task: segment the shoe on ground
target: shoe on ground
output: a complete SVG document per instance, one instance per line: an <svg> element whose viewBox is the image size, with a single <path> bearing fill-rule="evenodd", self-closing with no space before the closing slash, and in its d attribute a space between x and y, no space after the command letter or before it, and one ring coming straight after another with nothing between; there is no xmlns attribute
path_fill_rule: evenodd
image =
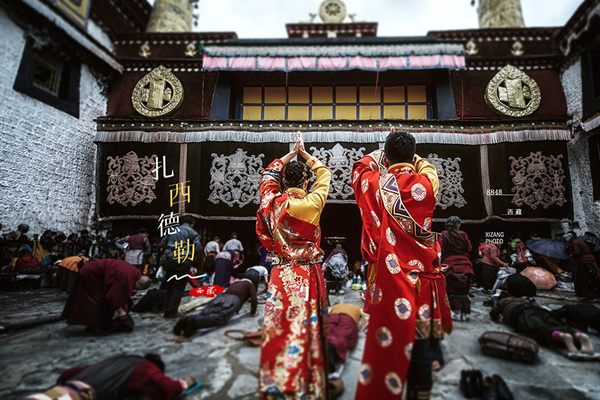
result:
<svg viewBox="0 0 600 400"><path fill-rule="evenodd" d="M185 317L183 317L178 320L173 329L173 333L178 336L182 334L183 330L184 322Z"/></svg>
<svg viewBox="0 0 600 400"><path fill-rule="evenodd" d="M183 316L183 315L177 312L178 313L167 313L163 314L163 317L166 318L179 318Z"/></svg>
<svg viewBox="0 0 600 400"><path fill-rule="evenodd" d="M482 399L485 400L499 400L498 394L497 392L495 383L491 377L487 376L484 380L482 392Z"/></svg>
<svg viewBox="0 0 600 400"><path fill-rule="evenodd" d="M476 369L472 369L474 370L471 370L471 385L472 391L475 397L480 398L482 397L483 393L483 375L481 371Z"/></svg>
<svg viewBox="0 0 600 400"><path fill-rule="evenodd" d="M459 387L464 396L469 399L474 397L471 380L471 370L461 370L461 376L459 384Z"/></svg>
<svg viewBox="0 0 600 400"><path fill-rule="evenodd" d="M194 334L197 329L194 319L190 317L185 317L181 319L185 322L183 322L183 331L182 333L184 337L190 337Z"/></svg>
<svg viewBox="0 0 600 400"><path fill-rule="evenodd" d="M500 375L494 374L492 377L496 390L498 400L514 400L513 395L507 385L503 379Z"/></svg>

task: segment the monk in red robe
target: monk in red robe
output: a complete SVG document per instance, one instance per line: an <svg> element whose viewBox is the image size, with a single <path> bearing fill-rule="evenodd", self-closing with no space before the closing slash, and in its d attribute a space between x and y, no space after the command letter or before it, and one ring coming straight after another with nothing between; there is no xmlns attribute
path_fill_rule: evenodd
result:
<svg viewBox="0 0 600 400"><path fill-rule="evenodd" d="M146 289L150 286L151 280L143 275L139 270L132 265L124 261L112 259L104 259L91 262L81 268L79 278L69 296L61 317L66 318L68 324L87 326L89 330L97 328L105 332L111 331L111 323L115 310L120 319L126 319L131 308L131 297L134 291Z"/></svg>
<svg viewBox="0 0 600 400"><path fill-rule="evenodd" d="M452 324L444 277L441 273L435 234L430 231L439 183L435 167L415 154L415 138L407 132L391 132L386 140L385 151L375 151L355 163L352 174L352 185L363 223L361 252L366 260L376 259L376 264L371 269L367 296L370 304L370 320L355 399L401 399L406 386L408 399L428 399L432 385L432 365L434 354L439 353L439 341L444 331L451 332Z"/></svg>

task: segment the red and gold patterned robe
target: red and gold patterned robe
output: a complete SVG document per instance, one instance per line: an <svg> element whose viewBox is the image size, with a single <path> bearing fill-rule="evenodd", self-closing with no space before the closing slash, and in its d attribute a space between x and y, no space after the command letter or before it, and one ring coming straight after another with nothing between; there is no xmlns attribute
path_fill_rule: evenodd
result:
<svg viewBox="0 0 600 400"><path fill-rule="evenodd" d="M263 245L275 257L265 306L264 337L262 346L259 376L259 390L261 400L273 397L292 399L326 399L325 338L326 292L320 264L323 254L320 248L320 230L319 221L328 193L331 176L329 169L313 156L306 163L317 175L314 191L308 194L298 188L282 189L283 162L277 158L263 172L260 187L261 204L257 214L257 234Z"/></svg>
<svg viewBox="0 0 600 400"><path fill-rule="evenodd" d="M430 232L438 183L435 168L424 159L417 157L416 165L404 163L392 165L385 173L384 153L378 149L353 165L352 184L363 222L362 253L365 260L376 260L375 270L366 295L369 304L369 325L356 395L356 399L401 399L405 384L414 340L432 337L441 338L443 331L451 332L452 324L444 278L441 274L435 234Z"/></svg>

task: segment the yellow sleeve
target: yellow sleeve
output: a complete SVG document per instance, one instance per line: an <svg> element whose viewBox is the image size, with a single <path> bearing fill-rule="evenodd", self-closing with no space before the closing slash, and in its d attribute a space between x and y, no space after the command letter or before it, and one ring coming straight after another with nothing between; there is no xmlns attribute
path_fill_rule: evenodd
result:
<svg viewBox="0 0 600 400"><path fill-rule="evenodd" d="M428 178L431 183L433 188L434 194L436 197L439 190L439 181L437 173L435 166L429 163L427 159L422 158L415 154L415 160L414 164L417 174L422 175Z"/></svg>
<svg viewBox="0 0 600 400"><path fill-rule="evenodd" d="M331 178L331 173L328 167L323 164L316 157L311 157L306 163L316 175L316 180L313 191L309 193L300 201L289 200L289 212L296 217L318 226L320 219L320 215L325 205L328 194Z"/></svg>
<svg viewBox="0 0 600 400"><path fill-rule="evenodd" d="M311 157L306 163L316 175L316 182L313 191L307 195L307 199L310 206L318 210L319 215L324 207L328 194L331 178L331 173L328 167L323 164L316 157Z"/></svg>

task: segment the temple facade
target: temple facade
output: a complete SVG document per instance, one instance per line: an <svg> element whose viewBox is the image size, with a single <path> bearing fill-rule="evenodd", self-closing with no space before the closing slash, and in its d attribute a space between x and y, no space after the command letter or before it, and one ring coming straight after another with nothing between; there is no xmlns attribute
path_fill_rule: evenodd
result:
<svg viewBox="0 0 600 400"><path fill-rule="evenodd" d="M73 122L86 125L85 134L69 133L70 121L54 122L55 130L86 144L89 171L79 172L90 195L71 193L72 197L89 201L72 220L125 232L141 224L155 232L162 217L189 214L201 220L197 227L205 239L215 234L225 237L234 230L249 245L257 242L254 232L260 172L271 160L288 152L297 131L302 131L310 152L328 164L334 177L321 223L324 237L342 241L358 253L360 237L360 219L349 182L352 162L382 146L390 128L410 130L417 139L417 153L436 165L440 180L433 230L441 230L446 217L458 214L472 237L517 235L526 239L530 233L546 236L569 229L600 232L600 116L598 19L600 0L586 0L563 28L525 28L519 1L481 0L478 6L481 29L430 32L422 37L377 37L377 22L359 21L340 0L325 0L309 20L287 24L288 39L242 39L233 32L191 32L191 4L186 1L157 1L151 18L151 7L127 0L122 13L94 4L84 36L89 37L93 25L106 40L107 60L93 60L109 69L106 98L97 94L85 96L85 101L95 101L99 106ZM2 195L2 210L9 210L12 199ZM128 12L139 6L135 22ZM9 164L1 161L4 176ZM1 134L6 137L6 122Z"/></svg>

